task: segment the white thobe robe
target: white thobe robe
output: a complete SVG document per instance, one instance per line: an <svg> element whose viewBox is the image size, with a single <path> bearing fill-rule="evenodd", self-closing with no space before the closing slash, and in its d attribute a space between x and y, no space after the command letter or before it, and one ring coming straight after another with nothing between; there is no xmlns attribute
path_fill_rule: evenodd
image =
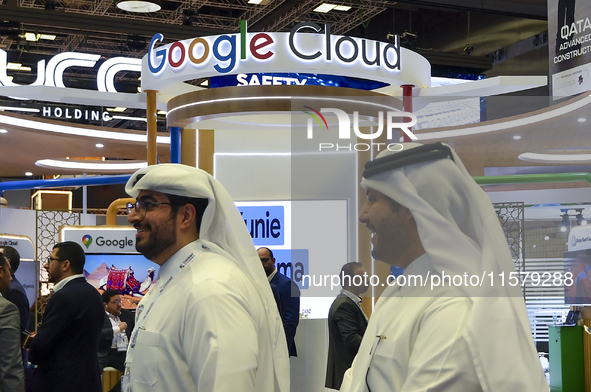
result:
<svg viewBox="0 0 591 392"><path fill-rule="evenodd" d="M203 248L200 241L195 241L182 249L164 264L160 270L159 281L153 290L158 290L169 278L175 269L193 252L196 256L195 260L180 271L157 299L143 322L141 313L137 318L136 325L139 329L135 346L130 365L130 384L132 392L156 391L243 392L279 391L274 374L274 366L266 316L261 300L251 281L234 262ZM151 301L147 296L143 312L148 310ZM289 368L276 370L280 374L289 375Z"/></svg>
<svg viewBox="0 0 591 392"><path fill-rule="evenodd" d="M351 368L347 371L340 392L364 391L383 392L391 391L400 392L436 391L475 392L482 391L470 350L464 337L465 326L472 305L471 300L455 287L435 287L432 291L428 279L425 287L417 286L412 279L408 279L411 275L426 277L434 272L427 256L423 255L410 264L404 274L412 285L401 287L389 287L383 292L371 317L360 348Z"/></svg>

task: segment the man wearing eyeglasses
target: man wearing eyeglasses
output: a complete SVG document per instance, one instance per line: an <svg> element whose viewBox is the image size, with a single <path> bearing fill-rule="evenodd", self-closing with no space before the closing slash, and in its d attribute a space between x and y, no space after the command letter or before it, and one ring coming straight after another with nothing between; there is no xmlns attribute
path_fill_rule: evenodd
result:
<svg viewBox="0 0 591 392"><path fill-rule="evenodd" d="M389 277L388 286L377 303L366 330L358 353L341 386L341 392L390 391L547 392L548 388L533 341L523 297L518 287L506 285L490 279L515 270L507 242L489 198L474 181L456 154L449 146L439 143L430 144L404 143L401 152L381 152L376 159L366 164L361 185L366 191L367 199L359 214L359 219L372 233L372 258L404 269L404 274L395 279Z"/></svg>
<svg viewBox="0 0 591 392"><path fill-rule="evenodd" d="M102 390L97 352L98 352L100 334L104 318L104 309L101 297L97 290L87 282L84 276L85 255L83 249L75 242L67 241L55 245L44 266L48 273L48 281L54 284L53 293L46 307L42 322L37 332L28 344L30 362L37 365L33 378L33 390L40 392L78 392L83 391L98 392Z"/></svg>
<svg viewBox="0 0 591 392"><path fill-rule="evenodd" d="M289 390L289 367L286 343L277 306L246 227L231 198L221 184L204 171L189 166L174 164L162 164L147 167L134 173L126 185L126 192L138 201L130 207L128 221L137 229L135 249L160 266L157 283L143 298L136 311L136 324L130 340L122 386L123 392L133 391L268 392Z"/></svg>
<svg viewBox="0 0 591 392"><path fill-rule="evenodd" d="M99 346L99 363L101 369L110 366L124 373L126 353L129 339L134 326L134 317L132 313L126 309L122 309L121 298L118 291L114 290L106 290L102 295L103 300L105 307L105 316ZM111 391L116 392L121 391L121 384L117 383Z"/></svg>

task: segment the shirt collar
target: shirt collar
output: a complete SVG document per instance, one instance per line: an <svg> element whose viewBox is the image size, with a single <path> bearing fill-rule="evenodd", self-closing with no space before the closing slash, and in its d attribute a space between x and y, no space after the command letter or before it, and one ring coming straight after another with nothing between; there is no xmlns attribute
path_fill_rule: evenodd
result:
<svg viewBox="0 0 591 392"><path fill-rule="evenodd" d="M360 297L353 293L345 289L342 289L340 293L348 297L352 300L357 304L360 304L362 300Z"/></svg>
<svg viewBox="0 0 591 392"><path fill-rule="evenodd" d="M205 247L199 239L198 239L186 245L169 258L160 268L158 274L158 280L162 280L164 281L174 274L176 270L180 267L179 262L184 260L188 258L192 253L197 253L198 251L202 251Z"/></svg>
<svg viewBox="0 0 591 392"><path fill-rule="evenodd" d="M267 277L269 282L271 282L271 281L276 274L277 274L278 270L275 269L271 274Z"/></svg>
<svg viewBox="0 0 591 392"><path fill-rule="evenodd" d="M75 279L80 278L84 278L84 274L76 274L65 278L60 281L56 284L55 284L53 288L53 292L55 293L62 289L66 284Z"/></svg>
<svg viewBox="0 0 591 392"><path fill-rule="evenodd" d="M105 311L105 312L109 318L114 319L112 320L116 320L120 317L118 316L116 316L111 313L107 311Z"/></svg>

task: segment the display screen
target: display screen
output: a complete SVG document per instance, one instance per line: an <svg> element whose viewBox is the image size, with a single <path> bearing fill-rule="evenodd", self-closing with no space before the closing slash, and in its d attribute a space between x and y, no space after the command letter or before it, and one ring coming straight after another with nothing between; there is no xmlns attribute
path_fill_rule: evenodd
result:
<svg viewBox="0 0 591 392"><path fill-rule="evenodd" d="M563 253L565 273L569 272L572 273L572 285L565 285L565 305L578 305L591 304L591 249L585 250L565 252Z"/></svg>
<svg viewBox="0 0 591 392"><path fill-rule="evenodd" d="M111 289L119 291L122 301L122 307L126 309L135 309L141 299L152 285L155 284L158 274L159 265L152 262L140 254L86 254L86 261L84 271L87 281L102 293L107 289Z"/></svg>

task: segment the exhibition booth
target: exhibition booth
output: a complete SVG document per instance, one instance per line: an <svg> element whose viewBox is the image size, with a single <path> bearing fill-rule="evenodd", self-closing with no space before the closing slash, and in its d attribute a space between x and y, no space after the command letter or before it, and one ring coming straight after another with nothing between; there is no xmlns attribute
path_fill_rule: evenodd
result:
<svg viewBox="0 0 591 392"><path fill-rule="evenodd" d="M288 33L250 33L245 22L237 34L193 38L162 45L163 35L156 33L142 62L142 91L127 103L147 108L147 137L136 132L87 126L72 126L52 120L29 120L26 116L2 115L1 119L23 129L42 129L51 122L58 138L73 128L81 129L79 136L101 137L123 135L122 149L148 145L146 164L168 161L195 165L211 173L227 188L243 217L255 247L265 246L275 251L279 271L291 277L301 290L300 324L295 338L299 356L291 358L292 391L323 391L328 346L326 320L329 307L341 288L321 278L337 274L344 263L359 260L370 274L385 278L391 271L387 265L371 261L369 231L358 224L357 213L365 198L358 185L363 164L384 149L398 149L402 140L457 142L455 147L473 176L494 176L523 173L486 173L486 168L513 164L520 154L546 152L550 143L560 147L584 137L578 130L540 140L529 139L526 150L508 142L505 152L481 154L474 144L486 144L488 139L514 138L514 134L532 135L542 127L552 128L557 117L586 112L591 99L588 93L560 104L553 115L549 109L486 122L481 98L546 85L546 77L500 77L464 83L432 80L428 60L401 46L397 38L384 42L331 34L330 27L301 22ZM117 277L129 293L131 309L157 278L157 267L137 253L133 244L135 230L121 220L102 226L97 215L69 210L53 212L5 208L0 211L0 233L33 238L26 260L43 260L57 241L72 240L80 243L87 254L88 278L99 290ZM574 203L591 198L588 188L576 188L576 198L570 190L522 190L511 188L489 194L494 203L521 203L520 207L499 207L500 220L519 222L517 246L523 242L525 227L523 221L524 205L543 203ZM115 102L124 102L130 94L117 93L107 82L103 91L74 92L55 86L1 86L0 92L67 102L100 105L116 95ZM156 111L166 108L170 137L156 135ZM516 250L514 262L524 268L527 256L523 247ZM543 316L544 323L554 315L562 316L568 307L564 304ZM130 63L119 61L120 67L103 72L107 81ZM377 299L384 287L372 287L367 297ZM363 305L365 312L371 314L375 301L367 300ZM509 209L521 211L521 220L512 220ZM513 178L499 184L516 184L526 180ZM103 169L99 166L82 171L101 173ZM30 288L38 292L39 274ZM115 173L131 173L134 169L120 168ZM43 188L56 186L49 183L30 186ZM21 274L35 275L26 268Z"/></svg>

